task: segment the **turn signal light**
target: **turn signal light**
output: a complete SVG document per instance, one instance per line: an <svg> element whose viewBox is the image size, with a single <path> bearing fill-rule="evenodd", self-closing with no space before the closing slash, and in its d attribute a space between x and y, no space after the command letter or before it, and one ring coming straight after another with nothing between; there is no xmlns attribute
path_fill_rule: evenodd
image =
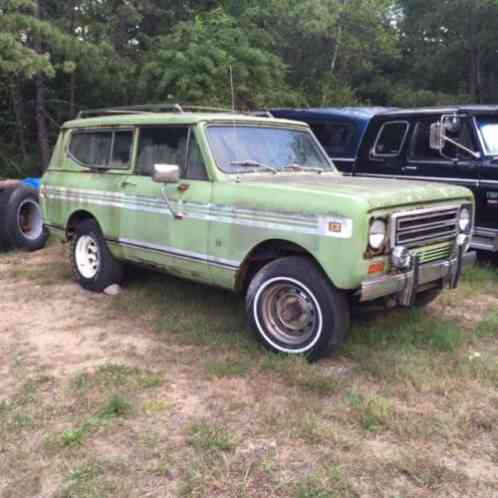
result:
<svg viewBox="0 0 498 498"><path fill-rule="evenodd" d="M385 271L385 262L383 261L377 261L379 262L375 262L370 265L368 271L369 274L382 273Z"/></svg>

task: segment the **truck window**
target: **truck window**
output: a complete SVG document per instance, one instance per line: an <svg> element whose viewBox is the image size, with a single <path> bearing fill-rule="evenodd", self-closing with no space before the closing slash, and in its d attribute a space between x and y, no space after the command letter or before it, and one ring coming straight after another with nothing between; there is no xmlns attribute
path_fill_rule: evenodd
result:
<svg viewBox="0 0 498 498"><path fill-rule="evenodd" d="M184 179L203 180L207 180L206 170L202 155L194 134L188 127L147 127L140 130L137 158L135 171L137 175L144 176L152 176L155 164L170 164L179 166L180 170L180 178Z"/></svg>
<svg viewBox="0 0 498 498"><path fill-rule="evenodd" d="M73 159L85 166L96 168L108 168L125 169L129 166L133 141L133 131L129 130L111 131L80 130L72 132L70 144L69 148L69 152Z"/></svg>
<svg viewBox="0 0 498 498"><path fill-rule="evenodd" d="M333 156L336 155L345 154L349 149L354 136L355 131L352 125L344 123L309 123L312 130L329 155Z"/></svg>
<svg viewBox="0 0 498 498"><path fill-rule="evenodd" d="M430 149L430 129L431 125L436 119L422 120L417 122L410 146L409 155L409 160L430 161L437 161L455 159L471 159L472 155L450 143L446 142L441 155L438 151ZM472 132L468 122L463 121L461 130L455 134L451 134L447 133L450 138L471 150L476 150L475 144L472 136Z"/></svg>
<svg viewBox="0 0 498 498"><path fill-rule="evenodd" d="M373 155L376 157L391 157L398 156L404 144L409 127L409 123L405 121L395 121L384 123L378 133L373 150Z"/></svg>

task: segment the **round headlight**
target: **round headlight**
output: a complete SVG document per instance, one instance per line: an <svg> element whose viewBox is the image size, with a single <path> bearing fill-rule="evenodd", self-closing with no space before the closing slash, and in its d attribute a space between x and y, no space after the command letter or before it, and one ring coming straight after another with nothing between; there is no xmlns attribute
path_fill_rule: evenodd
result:
<svg viewBox="0 0 498 498"><path fill-rule="evenodd" d="M471 222L471 213L469 208L465 207L463 207L460 212L459 217L459 225L460 231L465 232L467 232L470 226Z"/></svg>
<svg viewBox="0 0 498 498"><path fill-rule="evenodd" d="M369 244L371 248L375 250L379 250L385 242L387 229L386 222L380 219L377 219L372 222L370 226L369 237Z"/></svg>

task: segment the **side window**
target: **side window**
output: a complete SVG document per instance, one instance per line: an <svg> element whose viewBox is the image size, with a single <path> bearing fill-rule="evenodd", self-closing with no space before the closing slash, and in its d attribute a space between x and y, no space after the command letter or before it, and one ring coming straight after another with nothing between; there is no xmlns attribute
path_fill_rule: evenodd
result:
<svg viewBox="0 0 498 498"><path fill-rule="evenodd" d="M76 161L88 166L99 167L108 167L112 143L112 132L91 132L80 131L72 133L69 149L70 153Z"/></svg>
<svg viewBox="0 0 498 498"><path fill-rule="evenodd" d="M72 133L69 147L69 151L72 157L78 162L88 167L125 169L129 166L133 141L133 133L131 130L109 131L89 131L83 130Z"/></svg>
<svg viewBox="0 0 498 498"><path fill-rule="evenodd" d="M430 132L431 124L437 120L434 118L429 120L422 120L417 123L410 147L409 154L409 159L414 160L436 161L456 159L468 159L472 158L471 154L457 147L453 144L446 142L441 155L437 150L430 149ZM476 148L469 123L464 120L462 127L458 133L452 134L448 133L449 138L461 144L471 150L476 150Z"/></svg>
<svg viewBox="0 0 498 498"><path fill-rule="evenodd" d="M344 154L349 151L350 146L355 134L355 130L353 125L345 123L309 123L312 130L329 155L333 156L335 155Z"/></svg>
<svg viewBox="0 0 498 498"><path fill-rule="evenodd" d="M186 127L147 127L140 130L138 149L135 171L137 175L146 176L152 176L155 164L173 164L180 166L180 176L184 177L185 171L187 142L189 129Z"/></svg>
<svg viewBox="0 0 498 498"><path fill-rule="evenodd" d="M398 121L394 122L388 122L382 125L374 145L373 152L373 157L391 157L398 156L403 146L408 130L409 124L405 121Z"/></svg>
<svg viewBox="0 0 498 498"><path fill-rule="evenodd" d="M118 131L114 133L114 138L111 165L112 168L127 168L130 163L131 159L131 152L133 144L133 131Z"/></svg>
<svg viewBox="0 0 498 498"><path fill-rule="evenodd" d="M208 180L208 178L205 165L199 145L192 130L191 130L189 142L189 147L187 159L187 166L184 178L194 180Z"/></svg>

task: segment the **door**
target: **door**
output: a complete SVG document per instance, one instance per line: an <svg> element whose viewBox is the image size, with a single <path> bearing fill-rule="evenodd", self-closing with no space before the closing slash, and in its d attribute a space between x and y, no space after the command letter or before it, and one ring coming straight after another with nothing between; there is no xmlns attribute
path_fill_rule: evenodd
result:
<svg viewBox="0 0 498 498"><path fill-rule="evenodd" d="M401 167L402 174L410 179L436 181L454 184L469 188L473 191L474 195L478 195L480 159L474 158L472 154L452 144L447 142L441 152L430 148L430 130L431 124L441 119L441 115L423 118L416 121L414 130L408 151L406 162ZM465 118L459 131L449 137L471 151L479 151L470 119Z"/></svg>
<svg viewBox="0 0 498 498"><path fill-rule="evenodd" d="M122 182L122 191L126 193L128 216L122 226L120 242L125 248L126 258L158 267L183 277L206 282L210 281L207 260L207 250L209 215L212 186L209 180L194 128L186 126L152 126L140 128L139 133L134 173ZM178 165L180 169L180 181L176 184L159 184L151 180L155 164L171 164Z"/></svg>
<svg viewBox="0 0 498 498"><path fill-rule="evenodd" d="M354 173L361 176L378 177L395 177L401 175L401 167L405 159L406 150L405 145L410 129L410 125L409 121L396 119L384 122L373 119L363 141L364 144L374 144L369 147L362 147L354 168Z"/></svg>

